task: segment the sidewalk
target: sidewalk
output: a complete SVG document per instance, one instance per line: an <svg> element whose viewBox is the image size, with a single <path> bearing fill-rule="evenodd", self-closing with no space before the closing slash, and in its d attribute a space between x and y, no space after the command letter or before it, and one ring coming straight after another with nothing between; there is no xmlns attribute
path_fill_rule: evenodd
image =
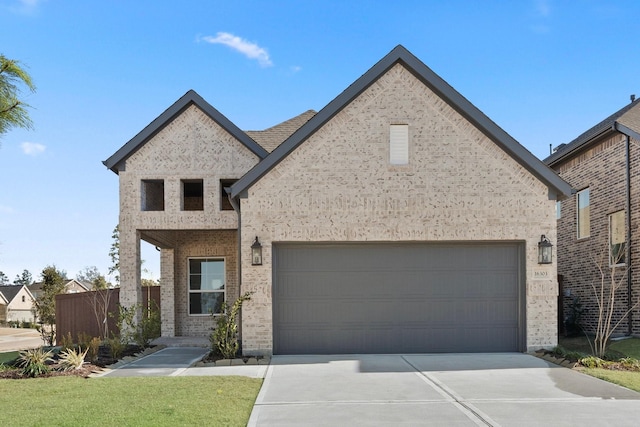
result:
<svg viewBox="0 0 640 427"><path fill-rule="evenodd" d="M232 375L256 378L264 378L269 365L247 365L195 367L194 365L204 357L210 350L200 347L167 347L148 355L129 361L122 361L100 373L96 377L141 377L164 376L228 376Z"/></svg>

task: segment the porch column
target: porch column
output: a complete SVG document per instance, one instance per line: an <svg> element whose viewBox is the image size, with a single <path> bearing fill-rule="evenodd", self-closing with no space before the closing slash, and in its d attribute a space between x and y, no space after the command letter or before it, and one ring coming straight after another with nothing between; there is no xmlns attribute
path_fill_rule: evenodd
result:
<svg viewBox="0 0 640 427"><path fill-rule="evenodd" d="M141 275L140 246L140 232L134 229L128 228L126 223L121 220L120 227L119 241L120 285L120 292L119 301L122 306L127 307L131 307L137 304L142 304ZM136 319L140 316L138 312Z"/></svg>
<svg viewBox="0 0 640 427"><path fill-rule="evenodd" d="M161 337L175 337L175 279L174 256L174 249L161 249L160 263L161 279L160 277L161 317Z"/></svg>

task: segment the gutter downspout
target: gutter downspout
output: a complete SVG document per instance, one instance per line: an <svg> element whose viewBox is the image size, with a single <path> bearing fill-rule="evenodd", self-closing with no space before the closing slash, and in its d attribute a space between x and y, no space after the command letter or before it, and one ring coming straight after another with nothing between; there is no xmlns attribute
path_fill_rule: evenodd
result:
<svg viewBox="0 0 640 427"><path fill-rule="evenodd" d="M240 206L238 202L235 198L231 197L231 187L224 187L224 190L227 194L228 199L235 212L236 212L238 217L237 238L237 273L238 293L237 297L243 294L241 290L242 285L241 272L242 265L241 260L241 215ZM242 339L242 319L239 325L239 334Z"/></svg>

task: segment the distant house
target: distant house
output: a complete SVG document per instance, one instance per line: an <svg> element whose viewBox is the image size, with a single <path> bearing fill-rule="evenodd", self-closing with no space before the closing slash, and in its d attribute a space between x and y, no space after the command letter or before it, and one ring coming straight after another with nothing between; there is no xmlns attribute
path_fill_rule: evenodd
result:
<svg viewBox="0 0 640 427"><path fill-rule="evenodd" d="M33 310L34 298L32 294L25 285L0 286L0 321L4 322L19 321L34 322L34 317Z"/></svg>
<svg viewBox="0 0 640 427"><path fill-rule="evenodd" d="M558 272L562 280L562 294L565 317L571 314L569 304L577 297L587 311L582 316L582 325L592 332L597 321L598 308L592 285L601 279L597 263L606 270L615 265L621 285L617 295L613 323L618 322L622 316L640 297L640 181L640 99L636 100L632 98L632 102L589 129L572 141L557 148L544 162L553 169L576 190L575 195L557 204L557 246ZM620 325L616 332L620 334L640 334L640 310L636 308Z"/></svg>
<svg viewBox="0 0 640 427"><path fill-rule="evenodd" d="M143 239L161 250L162 336L208 336L224 301L230 304L245 292L253 292L240 314L243 354L393 353L525 351L557 345L556 305L557 299L556 265L553 260L538 261L540 235L556 240L555 202L571 194L570 186L402 46L397 46L319 112L309 111L265 131L244 132L192 90L188 92L103 163L120 177L120 302L127 307L142 302L140 244Z"/></svg>
<svg viewBox="0 0 640 427"><path fill-rule="evenodd" d="M67 294L86 292L92 289L91 283L74 279L70 279L65 285L65 289L64 293ZM33 295L36 300L42 295L42 287L44 284L44 282L36 282L29 286L29 289Z"/></svg>

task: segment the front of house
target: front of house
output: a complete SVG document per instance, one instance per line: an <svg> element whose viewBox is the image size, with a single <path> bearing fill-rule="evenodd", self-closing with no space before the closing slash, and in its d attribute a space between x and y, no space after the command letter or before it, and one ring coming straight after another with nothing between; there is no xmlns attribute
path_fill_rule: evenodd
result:
<svg viewBox="0 0 640 427"><path fill-rule="evenodd" d="M262 132L243 132L191 90L105 162L120 178L120 248L121 302L132 305L140 300L140 239L152 243L161 250L162 336L206 336L214 324L209 314L218 310L223 299L230 303L242 293L254 293L242 309L241 323L244 354L393 353L521 351L556 345L556 263L538 264L538 243L542 234L556 241L555 202L571 194L569 186L402 46L398 46L318 113L309 112ZM252 245L261 244L262 260L252 264ZM278 134L281 141L264 143Z"/></svg>

